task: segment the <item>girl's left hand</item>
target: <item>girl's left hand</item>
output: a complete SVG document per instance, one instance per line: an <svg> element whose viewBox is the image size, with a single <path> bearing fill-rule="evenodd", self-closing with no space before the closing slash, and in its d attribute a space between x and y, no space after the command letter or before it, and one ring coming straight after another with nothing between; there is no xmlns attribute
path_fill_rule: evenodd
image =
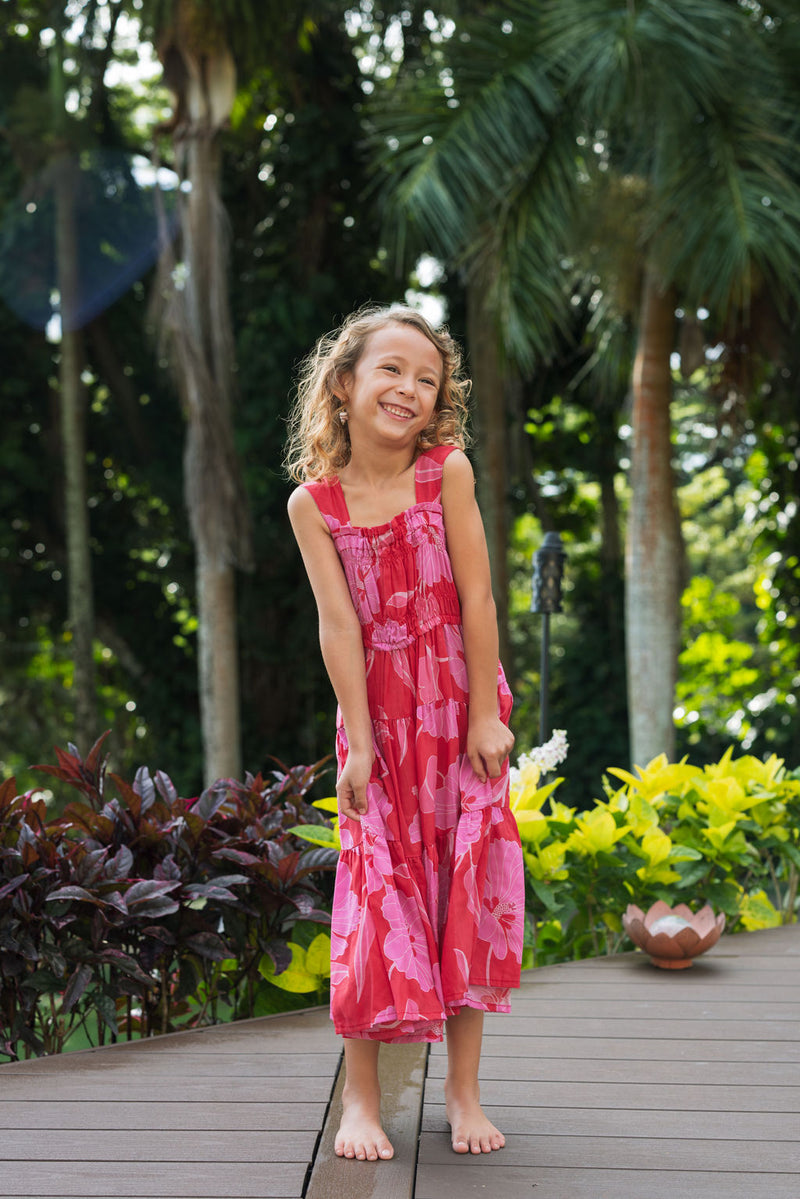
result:
<svg viewBox="0 0 800 1199"><path fill-rule="evenodd" d="M350 746L345 764L338 778L336 790L340 814L354 820L358 821L368 808L367 788L371 775L375 756L372 748L368 752L358 753Z"/></svg>
<svg viewBox="0 0 800 1199"><path fill-rule="evenodd" d="M482 782L500 776L505 762L514 744L515 739L509 728L496 716L475 721L471 720L467 735L466 752L473 769Z"/></svg>

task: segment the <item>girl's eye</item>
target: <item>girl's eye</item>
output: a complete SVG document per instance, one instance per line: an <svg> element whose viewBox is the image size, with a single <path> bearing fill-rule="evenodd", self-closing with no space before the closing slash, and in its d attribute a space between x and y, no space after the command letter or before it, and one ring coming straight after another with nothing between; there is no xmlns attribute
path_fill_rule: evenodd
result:
<svg viewBox="0 0 800 1199"><path fill-rule="evenodd" d="M399 373L397 367L391 364L385 364L383 369L387 370L392 372Z"/></svg>
<svg viewBox="0 0 800 1199"><path fill-rule="evenodd" d="M436 380L428 378L424 378L420 380L423 384L424 383L433 387L437 386Z"/></svg>

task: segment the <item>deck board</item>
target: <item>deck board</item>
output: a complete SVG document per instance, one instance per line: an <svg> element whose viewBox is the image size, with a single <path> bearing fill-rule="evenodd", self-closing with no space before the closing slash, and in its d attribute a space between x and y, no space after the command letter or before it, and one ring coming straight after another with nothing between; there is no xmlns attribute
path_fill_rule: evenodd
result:
<svg viewBox="0 0 800 1199"><path fill-rule="evenodd" d="M428 1053L427 1046L418 1044L401 1044L379 1057L379 1076L381 1088L383 1118L391 1133L395 1157L387 1162L346 1161L335 1156L334 1143L341 1118L341 1094L345 1073L343 1069L337 1084L306 1194L306 1199L373 1199L413 1199L414 1173L421 1116L423 1086Z"/></svg>
<svg viewBox="0 0 800 1199"><path fill-rule="evenodd" d="M113 1162L65 1163L47 1160L27 1163L22 1171L16 1173L12 1165L2 1164L2 1192L4 1199L87 1199L193 1199L296 1199L302 1192L306 1170L306 1163L238 1163L234 1170L229 1162L162 1163L143 1160L135 1164Z"/></svg>
<svg viewBox="0 0 800 1199"><path fill-rule="evenodd" d="M534 1134L541 1136L567 1136L595 1137L600 1136L640 1138L692 1138L702 1134L705 1139L725 1140L798 1141L798 1120L796 1113L736 1113L712 1111L703 1113L700 1118L695 1111L673 1111L666 1122L663 1113L655 1109L637 1109L634 1119L629 1113L606 1108L546 1109L542 1107L524 1108L493 1105L492 1116L507 1135ZM422 1127L425 1131L438 1132L446 1126L444 1105L427 1105Z"/></svg>
<svg viewBox="0 0 800 1199"><path fill-rule="evenodd" d="M263 1104L199 1102L166 1102L158 1100L158 1128L162 1130L255 1131L318 1131L320 1118L320 1102L269 1103L268 1111ZM93 1100L86 1102L53 1100L49 1098L0 1104L0 1130L11 1129L28 1133L44 1130L75 1129L98 1130L147 1130L153 1127L152 1103L130 1101L125 1097L110 1103ZM2 1071L0 1071L0 1100L2 1096Z"/></svg>
<svg viewBox="0 0 800 1199"><path fill-rule="evenodd" d="M463 1199L487 1194L502 1199L685 1199L797 1199L800 1167L800 926L723 939L717 948L686 972L657 971L639 954L560 965L527 974L510 1016L487 1017L480 1094L489 1115L508 1135L503 1152L456 1160L450 1146L442 1096L446 1057L442 1046L432 1048L427 1076L415 1199Z"/></svg>
<svg viewBox="0 0 800 1199"><path fill-rule="evenodd" d="M336 1124L341 1042L334 1036L326 1010L319 1009L0 1067L0 1190L4 1199L309 1199L396 1199L463 1199L490 1194L496 1199L798 1199L800 1168L800 925L724 939L688 972L659 972L637 953L528 971L509 1015L487 1017L481 1076L483 1102L508 1139L504 1152L478 1157L452 1154L443 1104L445 1047L434 1046L405 1070L418 1046L384 1050L385 1065L396 1072L397 1107L386 1115L399 1152L392 1164L343 1162L330 1152ZM423 1086L418 1160L414 1148Z"/></svg>
<svg viewBox="0 0 800 1199"><path fill-rule="evenodd" d="M485 1084L497 1081L535 1083L593 1083L614 1084L620 1082L649 1085L653 1083L686 1086L731 1086L741 1081L742 1069L740 1062L693 1060L597 1060L589 1058L560 1060L551 1058L539 1061L504 1057L493 1057L482 1065L481 1078ZM748 1082L754 1086L786 1086L786 1068L784 1063L750 1062L747 1068ZM437 1056L429 1071L429 1078L445 1078L446 1062Z"/></svg>
<svg viewBox="0 0 800 1199"><path fill-rule="evenodd" d="M454 1173L452 1166L429 1166L417 1183L415 1199L507 1199L797 1199L797 1179L790 1176L671 1170L600 1170L592 1166L578 1169L503 1167L494 1168L488 1178L478 1160L469 1158L460 1172Z"/></svg>
<svg viewBox="0 0 800 1199"><path fill-rule="evenodd" d="M325 1008L307 1011L0 1067L0 1191L4 1199L209 1199L298 1199L302 1196L341 1059L341 1044L334 1034ZM46 1160L31 1160L31 1145L46 1131Z"/></svg>

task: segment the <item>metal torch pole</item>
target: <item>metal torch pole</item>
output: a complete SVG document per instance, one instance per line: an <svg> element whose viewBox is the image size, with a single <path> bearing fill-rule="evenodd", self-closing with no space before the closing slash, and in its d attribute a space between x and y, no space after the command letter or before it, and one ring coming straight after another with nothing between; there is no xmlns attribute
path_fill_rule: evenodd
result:
<svg viewBox="0 0 800 1199"><path fill-rule="evenodd" d="M559 534L551 531L546 534L540 547L534 554L531 609L542 615L540 674L540 706L539 743L544 744L548 738L549 720L549 671L550 615L561 611L561 584L565 554Z"/></svg>
<svg viewBox="0 0 800 1199"><path fill-rule="evenodd" d="M540 671L540 710L539 733L539 744L544 745L548 737L549 711L548 697L549 689L549 654L550 632L550 612L542 612Z"/></svg>

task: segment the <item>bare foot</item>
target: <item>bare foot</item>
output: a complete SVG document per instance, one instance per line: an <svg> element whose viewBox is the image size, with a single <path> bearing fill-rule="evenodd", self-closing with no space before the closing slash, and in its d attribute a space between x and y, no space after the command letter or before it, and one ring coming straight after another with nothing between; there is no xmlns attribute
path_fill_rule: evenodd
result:
<svg viewBox="0 0 800 1199"><path fill-rule="evenodd" d="M381 1125L379 1104L359 1097L348 1097L346 1085L342 1097L343 1114L339 1130L335 1142L335 1153L339 1156L353 1159L375 1161L379 1159L387 1160L393 1157L394 1150Z"/></svg>
<svg viewBox="0 0 800 1199"><path fill-rule="evenodd" d="M468 1092L448 1093L446 1088L446 1115L451 1126L453 1150L457 1153L463 1154L470 1153L474 1154L487 1153L503 1148L505 1144L505 1137L491 1122L483 1111L477 1096Z"/></svg>

